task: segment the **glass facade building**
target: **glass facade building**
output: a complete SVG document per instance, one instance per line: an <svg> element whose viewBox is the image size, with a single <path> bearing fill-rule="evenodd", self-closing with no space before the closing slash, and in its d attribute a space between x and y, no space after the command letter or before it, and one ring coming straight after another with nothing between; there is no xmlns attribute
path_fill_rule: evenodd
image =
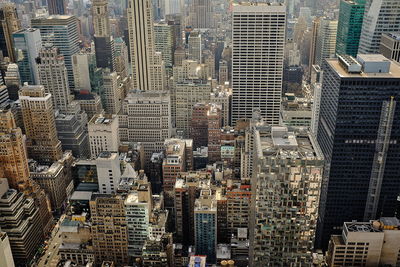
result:
<svg viewBox="0 0 400 267"><path fill-rule="evenodd" d="M400 187L400 106L395 104L400 97L400 66L380 55L358 55L358 61L351 57L335 59L328 59L323 66L324 73L323 78L319 122L317 138L326 161L322 186L321 203L317 236L317 246L326 249L331 234L340 234L344 222L355 220L369 221L381 217L394 216L396 208L396 200Z"/></svg>
<svg viewBox="0 0 400 267"><path fill-rule="evenodd" d="M357 56L364 14L365 8L365 4L366 0L341 0L340 5L339 17L337 34L336 43L336 54L342 55L346 55Z"/></svg>

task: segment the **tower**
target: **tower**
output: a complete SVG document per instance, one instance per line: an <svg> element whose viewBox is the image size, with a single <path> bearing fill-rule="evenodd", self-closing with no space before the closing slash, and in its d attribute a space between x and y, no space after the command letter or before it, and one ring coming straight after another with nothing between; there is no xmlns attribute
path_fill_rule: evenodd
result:
<svg viewBox="0 0 400 267"><path fill-rule="evenodd" d="M21 103L21 107L27 140L27 148L29 157L33 158L41 163L52 163L60 159L62 156L61 142L58 140L55 122L54 111L51 96L51 94L45 92L44 86L25 85L19 92L19 98Z"/></svg>
<svg viewBox="0 0 400 267"><path fill-rule="evenodd" d="M365 4L366 0L358 0L354 1L350 0L342 0L340 3L340 7L336 41L336 54L343 55L350 55L354 57L357 56L361 32L362 27L365 8Z"/></svg>
<svg viewBox="0 0 400 267"><path fill-rule="evenodd" d="M191 27L199 29L202 28L212 28L213 26L212 7L211 0L193 0L190 5L189 8L189 21L188 25L193 26Z"/></svg>
<svg viewBox="0 0 400 267"><path fill-rule="evenodd" d="M398 141L400 125L400 108L396 103L400 96L398 88L400 84L400 68L398 64L387 59L381 55L360 55L356 58L340 56L336 59L328 59L323 66L323 75L317 140L321 147L326 162L321 197L321 205L319 213L317 245L326 249L331 234L340 234L339 230L345 221L360 220L368 221L381 217L395 216L398 191L400 184L398 177L400 170L398 162L400 155L400 145Z"/></svg>
<svg viewBox="0 0 400 267"><path fill-rule="evenodd" d="M64 0L48 0L48 9L49 15L65 15L66 13L66 4Z"/></svg>
<svg viewBox="0 0 400 267"><path fill-rule="evenodd" d="M39 77L39 84L44 86L46 94L51 94L54 109L66 110L68 106L72 99L72 96L69 87L66 67L65 66L64 56L59 53L59 49L50 43L46 43L43 48L39 53L39 57L37 58L37 62Z"/></svg>
<svg viewBox="0 0 400 267"><path fill-rule="evenodd" d="M359 54L374 54L379 52L379 47L382 33L396 32L400 30L400 2L395 0L367 0L365 8L365 12L364 17L360 39L359 48Z"/></svg>
<svg viewBox="0 0 400 267"><path fill-rule="evenodd" d="M11 62L15 62L14 47L12 38L12 34L17 31L21 29L21 23L18 17L16 8L14 3L0 3L0 51L2 51L4 57L9 57Z"/></svg>
<svg viewBox="0 0 400 267"><path fill-rule="evenodd" d="M155 52L152 6L151 0L128 0L128 23L129 35L130 49L133 84L133 88L146 91L147 90L164 90L165 83L164 79L165 79L164 69L161 54Z"/></svg>
<svg viewBox="0 0 400 267"><path fill-rule="evenodd" d="M232 86L233 90L232 103L232 124L235 124L238 119L252 117L253 110L257 108L261 110L261 113L268 123L273 124L279 123L279 116L281 100L283 68L285 35L286 7L282 4L274 3L270 4L262 3L244 3L242 4L234 4L233 8L232 43ZM271 30L277 34L270 35Z"/></svg>

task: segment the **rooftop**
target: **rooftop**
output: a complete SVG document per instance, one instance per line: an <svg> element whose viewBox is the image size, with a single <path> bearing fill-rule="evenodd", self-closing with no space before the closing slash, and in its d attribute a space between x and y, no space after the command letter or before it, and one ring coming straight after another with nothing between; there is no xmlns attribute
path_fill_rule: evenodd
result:
<svg viewBox="0 0 400 267"><path fill-rule="evenodd" d="M385 33L382 35L387 35L389 37L396 40L396 41L400 41L400 32L392 32L390 33Z"/></svg>

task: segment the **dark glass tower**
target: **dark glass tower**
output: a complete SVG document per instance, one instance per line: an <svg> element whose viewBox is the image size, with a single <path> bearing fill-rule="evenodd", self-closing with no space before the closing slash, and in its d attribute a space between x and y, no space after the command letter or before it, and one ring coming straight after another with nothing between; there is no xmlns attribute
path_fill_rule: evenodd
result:
<svg viewBox="0 0 400 267"><path fill-rule="evenodd" d="M336 43L336 53L340 55L346 55L357 56L364 14L365 8L365 4L366 0L341 0L340 5L340 10L339 15L337 36Z"/></svg>
<svg viewBox="0 0 400 267"><path fill-rule="evenodd" d="M319 223L317 235L317 247L326 248L331 234L340 234L343 222L355 220L367 221L382 216L394 216L396 209L396 199L400 191L400 103L395 104L400 98L400 66L380 55L359 55L358 61L349 56L326 60L323 66L324 71L317 138L326 160L326 167L324 171L324 181L322 187Z"/></svg>

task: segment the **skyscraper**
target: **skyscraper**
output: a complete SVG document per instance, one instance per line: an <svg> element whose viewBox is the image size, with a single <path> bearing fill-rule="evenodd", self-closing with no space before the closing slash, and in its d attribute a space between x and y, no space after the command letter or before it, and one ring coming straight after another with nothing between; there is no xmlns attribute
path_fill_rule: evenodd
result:
<svg viewBox="0 0 400 267"><path fill-rule="evenodd" d="M46 43L39 53L37 60L37 64L39 76L39 84L44 86L46 94L51 94L54 109L66 110L68 105L72 100L72 96L69 87L68 79L67 74L67 70L65 64L64 56L60 54L59 49L50 43Z"/></svg>
<svg viewBox="0 0 400 267"><path fill-rule="evenodd" d="M18 17L16 8L14 3L0 3L0 51L2 51L4 57L9 57L12 63L15 61L14 52L14 47L12 38L12 34L17 31L21 29L21 23Z"/></svg>
<svg viewBox="0 0 400 267"><path fill-rule="evenodd" d="M371 53L374 54L379 52L379 47L382 33L395 32L400 30L400 2L396 0L368 0L366 3L364 17L360 39L359 48L359 54L367 54Z"/></svg>
<svg viewBox="0 0 400 267"><path fill-rule="evenodd" d="M72 90L74 87L74 80L72 64L72 55L73 55L79 52L79 42L78 27L79 21L75 16L65 15L53 15L48 17L41 17L35 18L31 20L31 26L40 30L40 32L42 39L42 43L52 43L55 47L59 48L59 52L64 56L65 64L67 69L69 86Z"/></svg>
<svg viewBox="0 0 400 267"><path fill-rule="evenodd" d="M400 145L398 141L400 125L400 109L396 103L400 96L400 66L380 55L359 55L357 60L349 56L336 59L329 59L323 67L324 74L322 84L319 123L317 137L326 161L321 197L321 204L319 218L317 245L326 248L331 234L340 234L339 230L345 221L360 220L366 221L382 216L393 216L396 209L396 200L400 183L398 178L400 153Z"/></svg>
<svg viewBox="0 0 400 267"><path fill-rule="evenodd" d="M315 64L319 65L321 66L325 59L335 57L336 47L336 39L338 27L338 21L327 18L321 18L319 25L318 33L316 41L315 54Z"/></svg>
<svg viewBox="0 0 400 267"><path fill-rule="evenodd" d="M391 59L400 63L400 34L398 33L384 33L386 34L382 34L382 38L380 44L380 53L384 56L389 59Z"/></svg>
<svg viewBox="0 0 400 267"><path fill-rule="evenodd" d="M8 179L8 183L12 189L17 189L26 188L30 185L29 178L29 173L27 157L23 135L21 129L16 126L13 114L10 110L0 110L0 168L3 172L4 177Z"/></svg>
<svg viewBox="0 0 400 267"><path fill-rule="evenodd" d="M60 159L62 156L61 142L58 140L55 122L54 111L51 96L49 93L45 93L45 90L43 86L26 85L19 91L19 98L21 103L21 107L27 140L27 148L29 157L33 158L41 163L51 163Z"/></svg>
<svg viewBox="0 0 400 267"><path fill-rule="evenodd" d="M357 56L360 38L364 15L365 8L365 4L366 0L342 0L340 3L340 7L338 24L336 42L336 54L342 55L346 55Z"/></svg>
<svg viewBox="0 0 400 267"><path fill-rule="evenodd" d="M42 48L42 45L40 33L38 29L25 29L13 33L13 39L15 50L15 61L19 68L21 82L23 85L26 81L29 84L38 84L39 82L37 66L36 59L38 57L40 49Z"/></svg>
<svg viewBox="0 0 400 267"><path fill-rule="evenodd" d="M322 181L323 157L318 146L311 135L306 131L294 128L290 129L280 126L269 126L261 122L253 128L253 146L254 154L252 162L253 166L252 187L251 212L249 228L250 241L249 266L256 266L302 266L311 265L312 261L313 241L314 241L318 211L321 181Z"/></svg>
<svg viewBox="0 0 400 267"><path fill-rule="evenodd" d="M244 3L240 4L234 4L233 8L232 43L232 86L233 90L232 105L232 124L235 124L238 119L245 118L251 118L255 108L260 109L263 116L268 123L275 124L279 123L279 116L281 100L283 68L284 51L285 33L286 9L284 5L276 3L269 4L263 3ZM275 32L272 36L271 32Z"/></svg>
<svg viewBox="0 0 400 267"><path fill-rule="evenodd" d="M128 23L129 35L130 49L133 84L133 88L146 91L147 90L164 90L165 82L165 77L161 53L155 53L152 6L151 0L128 0Z"/></svg>
<svg viewBox="0 0 400 267"><path fill-rule="evenodd" d="M212 5L212 0L194 0L190 2L189 11L189 19L188 17L189 23L187 24L197 29L202 28L212 28L213 26Z"/></svg>
<svg viewBox="0 0 400 267"><path fill-rule="evenodd" d="M66 13L66 5L65 0L49 0L47 1L48 5L48 11L50 15L65 15Z"/></svg>
<svg viewBox="0 0 400 267"><path fill-rule="evenodd" d="M94 29L94 39L96 55L96 63L99 68L108 68L112 70L115 68L114 41L111 35L110 28L110 24L108 10L108 0L93 0L92 13Z"/></svg>

